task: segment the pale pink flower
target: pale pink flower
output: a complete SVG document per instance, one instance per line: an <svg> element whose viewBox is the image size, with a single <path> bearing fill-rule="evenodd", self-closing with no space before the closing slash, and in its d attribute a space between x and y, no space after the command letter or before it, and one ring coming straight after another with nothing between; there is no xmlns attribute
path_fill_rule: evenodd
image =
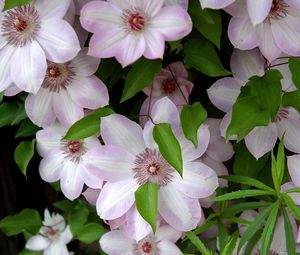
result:
<svg viewBox="0 0 300 255"><path fill-rule="evenodd" d="M47 60L60 63L68 61L75 57L80 48L78 39L74 30L63 18L70 4L70 0L35 0L30 4L19 7L0 13L1 26L0 39L0 91L7 89L11 83L15 83L18 88L27 92L36 93L39 89L45 77L47 68Z"/></svg>
<svg viewBox="0 0 300 255"><path fill-rule="evenodd" d="M122 231L118 230L114 230L107 233L102 236L100 240L100 245L103 251L110 255L118 255L122 254L131 255L153 254L158 255L182 255L182 253L178 247L175 244L180 237L182 233L178 231L167 225L159 227L154 235L151 234L139 241L138 242L133 239Z"/></svg>
<svg viewBox="0 0 300 255"><path fill-rule="evenodd" d="M180 109L184 105L188 103L189 97L193 88L193 83L188 80L188 72L184 66L182 62L175 62L170 64L165 68L164 68L155 76L151 87L147 87L143 90L148 97L146 98L141 107L140 112L140 123L143 127L148 119L145 115L151 115L151 111L153 106L156 101L166 96Z"/></svg>
<svg viewBox="0 0 300 255"><path fill-rule="evenodd" d="M178 5L164 6L164 0L138 0L136 1L122 0L115 1L109 0L107 1L94 1L87 4L82 8L81 15L81 20L82 26L90 32L94 33L90 41L88 54L101 58L115 57L124 67L134 62L143 55L149 59L162 58L164 53L165 41L173 41L178 40L190 33L193 25L187 11Z"/></svg>
<svg viewBox="0 0 300 255"><path fill-rule="evenodd" d="M165 5L179 5L186 10L188 9L188 0L165 0Z"/></svg>
<svg viewBox="0 0 300 255"><path fill-rule="evenodd" d="M256 75L260 76L264 74L266 65L265 61L258 50L244 51L235 50L231 59L231 69L234 75L234 78L229 77L220 79L208 89L208 95L212 103L218 108L226 113L220 126L222 136L225 136L226 131L231 119L231 108L240 92L240 88L244 85L251 76ZM295 109L290 107L288 108L280 108L274 121L267 126L255 127L245 138L246 145L247 147L254 157L258 159L273 148L279 136L280 139L285 132L285 147L293 152L300 153L300 133L299 129L300 125L300 115ZM296 89L291 80L291 74L287 65L279 65L281 66L271 67L280 71L285 78L281 82L283 92L288 91L292 91ZM270 63L270 66L278 64L287 60L281 59Z"/></svg>
<svg viewBox="0 0 300 255"><path fill-rule="evenodd" d="M282 52L292 56L300 56L300 44L299 46L300 34L299 28L300 24L300 2L292 0L272 0L258 1L248 0L251 2L261 2L261 4L266 6L263 8L256 4L251 12L259 14L262 11L261 17L265 19L257 19L254 27L246 10L247 7L245 2L240 1L233 4L234 7L231 6L230 14L233 16L229 23L228 32L229 39L234 46L242 50L248 50L258 47L262 53L269 61L273 61L280 56Z"/></svg>
<svg viewBox="0 0 300 255"><path fill-rule="evenodd" d="M156 102L153 107L152 118L155 123L171 123L181 145L183 160L183 178L180 177L177 171L170 165L166 161L160 153L157 145L154 141L152 133L154 125L149 120L146 124L144 130L136 123L128 119L121 115L115 114L101 119L101 135L105 145L91 150L84 156L90 174L104 180L109 181L104 185L97 202L97 211L100 217L106 220L111 220L119 218L123 215L131 208L135 201L134 193L140 186L149 182L158 184L160 186L158 198L159 200L158 210L161 217L169 224L173 227L181 231L187 231L195 228L202 217L202 212L198 199L210 196L215 190L218 185L217 177L214 171L204 164L200 162L192 162L203 154L208 146L209 138L209 129L203 124L198 131L198 138L201 142L196 150L194 146L191 142L185 139L182 133L179 129L180 125L179 113L175 105L166 97Z"/></svg>
<svg viewBox="0 0 300 255"><path fill-rule="evenodd" d="M62 192L68 199L73 200L81 194L85 182L88 186L94 189L100 189L104 182L98 178L94 178L90 175L86 175L86 166L83 157L88 150L100 145L99 140L95 137L91 137L81 140L65 140L63 138L67 130L58 124L53 124L53 125L37 132L36 136L38 153L44 158L40 161L39 171L40 175L43 180L49 182L55 182L60 180L60 184Z"/></svg>
<svg viewBox="0 0 300 255"><path fill-rule="evenodd" d="M209 118L203 123L209 127L210 135L210 140L207 149L200 159L197 159L207 165L215 171L218 176L228 175L227 167L222 163L227 161L234 155L234 151L231 143L229 141L228 144L223 136L222 138L220 131L220 127L221 119ZM226 187L228 182L223 179L219 179L219 183L220 187ZM208 201L209 205L211 201Z"/></svg>
<svg viewBox="0 0 300 255"><path fill-rule="evenodd" d="M96 58L86 55L87 49L83 49L72 61L66 63L60 64L48 61L47 64L47 73L40 89L37 94L29 94L25 102L25 110L32 122L39 126L48 126L55 122L56 118L63 126L68 127L84 116L84 108L94 109L108 105L109 98L107 88L100 79L93 75L96 71L100 61Z"/></svg>
<svg viewBox="0 0 300 255"><path fill-rule="evenodd" d="M43 251L43 255L69 255L69 253L66 245L72 240L72 234L69 225L67 225L63 217L59 214L53 213L51 216L47 208L46 210L45 208L43 225L39 231L39 234L31 237L26 243L26 249L37 251Z"/></svg>

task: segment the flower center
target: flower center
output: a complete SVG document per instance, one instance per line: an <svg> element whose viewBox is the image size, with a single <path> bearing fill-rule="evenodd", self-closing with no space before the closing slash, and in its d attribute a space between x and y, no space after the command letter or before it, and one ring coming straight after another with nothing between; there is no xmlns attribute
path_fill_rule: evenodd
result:
<svg viewBox="0 0 300 255"><path fill-rule="evenodd" d="M16 46L21 47L34 40L36 36L40 29L40 17L38 11L31 5L24 5L26 6L17 7L6 12L2 23L1 30L3 35L8 43L8 44Z"/></svg>
<svg viewBox="0 0 300 255"><path fill-rule="evenodd" d="M285 0L273 0L270 12L267 18L265 19L269 22L271 22L271 20L276 20L281 19L287 16L288 13L287 8L288 7L290 7L283 1Z"/></svg>
<svg viewBox="0 0 300 255"><path fill-rule="evenodd" d="M167 185L171 181L173 172L174 172L173 168L169 165L161 155L156 149L152 149L146 148L144 152L136 156L135 165L133 169L135 174L134 178L135 178L138 184L142 185L149 182L159 184L157 185L163 186Z"/></svg>
<svg viewBox="0 0 300 255"><path fill-rule="evenodd" d="M164 93L169 94L173 94L171 93L175 92L176 88L176 81L173 79L168 79L166 80L165 80L163 85L162 88L164 92Z"/></svg>
<svg viewBox="0 0 300 255"><path fill-rule="evenodd" d="M51 240L53 240L57 238L59 236L60 232L52 227L50 226L43 226L40 231L41 234Z"/></svg>
<svg viewBox="0 0 300 255"><path fill-rule="evenodd" d="M65 157L70 158L74 161L79 162L81 157L86 151L86 149L84 145L84 142L80 140L69 140L71 141L66 140L62 140L62 143L61 141L63 152L64 150Z"/></svg>
<svg viewBox="0 0 300 255"><path fill-rule="evenodd" d="M147 242L145 242L142 246L142 251L145 253L150 253L152 248L151 243Z"/></svg>
<svg viewBox="0 0 300 255"><path fill-rule="evenodd" d="M283 119L287 118L289 113L288 109L286 108L280 108L276 116L275 121L276 122L278 122L282 120Z"/></svg>
<svg viewBox="0 0 300 255"><path fill-rule="evenodd" d="M142 17L137 11L136 13L132 13L129 17L128 21L131 29L133 31L139 31L143 29L145 22L143 15Z"/></svg>
<svg viewBox="0 0 300 255"><path fill-rule="evenodd" d="M42 85L43 88L47 88L48 89L52 92L57 92L57 93L62 89L66 89L66 88L71 82L75 74L69 64L70 63L60 64L54 63L50 61L48 61L48 65L46 75Z"/></svg>

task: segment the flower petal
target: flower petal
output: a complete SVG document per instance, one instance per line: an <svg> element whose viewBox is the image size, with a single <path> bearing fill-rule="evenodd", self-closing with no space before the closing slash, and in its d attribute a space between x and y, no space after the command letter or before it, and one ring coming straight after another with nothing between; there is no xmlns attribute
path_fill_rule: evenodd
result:
<svg viewBox="0 0 300 255"><path fill-rule="evenodd" d="M8 45L7 45L1 49L0 50L0 91L2 91L6 89L12 82L12 79L10 73L12 59L15 52L15 47Z"/></svg>
<svg viewBox="0 0 300 255"><path fill-rule="evenodd" d="M47 59L56 63L63 63L71 60L76 56L80 49L79 41L76 34L74 30L69 23L63 20L55 19L48 19L42 21L40 31L37 37L38 41L45 52ZM59 27L59 33L57 30Z"/></svg>
<svg viewBox="0 0 300 255"><path fill-rule="evenodd" d="M300 166L300 154L296 154L298 155L288 156L287 158L288 170L292 181L295 185L299 187L300 185L300 170L299 172Z"/></svg>
<svg viewBox="0 0 300 255"><path fill-rule="evenodd" d="M102 190L98 189L87 188L82 194L89 203L93 205L96 205L97 200L101 191Z"/></svg>
<svg viewBox="0 0 300 255"><path fill-rule="evenodd" d="M60 239L66 244L67 244L71 241L73 236L71 232L70 227L71 226L67 225L62 233L61 232Z"/></svg>
<svg viewBox="0 0 300 255"><path fill-rule="evenodd" d="M40 175L43 180L52 183L50 182L55 182L59 180L61 178L61 174L63 169L64 161L64 157L61 152L56 154L54 154L48 157L43 158L40 163L39 167L39 171Z"/></svg>
<svg viewBox="0 0 300 255"><path fill-rule="evenodd" d="M66 127L70 126L75 122L83 117L84 115L83 109L81 107L74 103L72 99L66 90L62 89L59 91L60 92L53 95L53 109L57 118L62 125Z"/></svg>
<svg viewBox="0 0 300 255"><path fill-rule="evenodd" d="M217 9L221 9L229 5L235 1L236 0L221 0L223 1L217 0L200 0L201 5L203 9L206 8Z"/></svg>
<svg viewBox="0 0 300 255"><path fill-rule="evenodd" d="M79 197L82 191L84 183L81 177L80 168L78 163L71 160L66 160L64 163L63 168L61 171L61 179L60 183L61 185L61 189L63 193L69 200L73 200Z"/></svg>
<svg viewBox="0 0 300 255"><path fill-rule="evenodd" d="M227 78L223 78L214 83L207 91L210 101L219 109L225 112L226 112L230 111L240 92L240 89L243 83L239 80L234 78L229 77Z"/></svg>
<svg viewBox="0 0 300 255"><path fill-rule="evenodd" d="M124 179L126 180L113 183L106 183L103 188L97 201L96 207L98 215L103 219L108 220L112 220L120 217L128 211L134 203L135 199L134 194L138 187L135 179Z"/></svg>
<svg viewBox="0 0 300 255"><path fill-rule="evenodd" d="M37 251L43 250L49 246L50 244L50 240L40 235L34 235L36 236L32 236L26 243L26 249Z"/></svg>
<svg viewBox="0 0 300 255"><path fill-rule="evenodd" d="M35 95L40 88L46 74L47 66L46 58L44 52L40 46L36 41L32 41L32 42L22 47L16 48L16 49L11 61L11 76L16 85L21 89L27 92L34 93Z"/></svg>
<svg viewBox="0 0 300 255"><path fill-rule="evenodd" d="M272 123L271 123L267 126L263 126L255 127L245 138L245 142L248 149L255 158L258 159L264 155L266 153L272 150L276 143L278 134L276 124Z"/></svg>
<svg viewBox="0 0 300 255"><path fill-rule="evenodd" d="M155 234L155 235L157 241L167 240L172 242L175 243L179 240L182 235L182 232L175 229L168 225L163 225L158 228Z"/></svg>
<svg viewBox="0 0 300 255"><path fill-rule="evenodd" d="M211 168L200 162L191 162L184 165L183 177L182 178L178 176L174 178L171 184L173 186L187 196L193 198L204 198L209 196L213 194L215 190L218 186L218 179L216 174Z"/></svg>
<svg viewBox="0 0 300 255"><path fill-rule="evenodd" d="M144 56L149 59L163 58L164 51L165 47L165 41L163 36L159 33L153 29L149 29L151 28L147 29L143 35L144 35L145 45L145 50L143 53Z"/></svg>
<svg viewBox="0 0 300 255"><path fill-rule="evenodd" d="M48 248L44 250L43 255L51 255L55 254L64 255L69 255L69 254L68 250L66 246L61 240L59 240L52 242L48 247Z"/></svg>
<svg viewBox="0 0 300 255"><path fill-rule="evenodd" d="M13 83L5 90L4 95L9 97L14 96L21 92L22 90L19 88Z"/></svg>
<svg viewBox="0 0 300 255"><path fill-rule="evenodd" d="M170 6L166 6L161 9L157 15L150 20L148 25L153 29L162 34L167 41L173 41L178 40L184 37L190 33L192 29L192 22L190 17L186 11L182 7L175 5Z"/></svg>
<svg viewBox="0 0 300 255"><path fill-rule="evenodd" d="M86 175L90 175L90 179L94 178L98 180L103 180L111 182L117 182L133 177L134 172L131 170L135 167L134 162L136 157L121 147L110 145L105 145L94 148L90 150L83 156L84 162L86 169Z"/></svg>
<svg viewBox="0 0 300 255"><path fill-rule="evenodd" d="M71 1L72 0L50 0L52 1L46 0L39 0L34 2L34 6L38 11L40 16L44 18L42 19L57 18L63 18L65 15L70 5Z"/></svg>
<svg viewBox="0 0 300 255"><path fill-rule="evenodd" d="M55 122L56 116L53 109L52 103L53 93L49 91L50 90L44 88L40 88L36 95L30 94L27 97L25 101L25 110L28 116L32 122L38 126L42 126L43 127L48 126Z"/></svg>
<svg viewBox="0 0 300 255"><path fill-rule="evenodd" d="M186 196L180 192L170 185L165 185L167 186L160 187L159 194L159 204L158 209L160 214L165 221L170 225L176 229L180 231L189 231L195 228L200 220L202 216L202 211L199 203L197 199L190 198Z"/></svg>
<svg viewBox="0 0 300 255"><path fill-rule="evenodd" d="M248 14L249 12L250 19L252 23L254 26L264 21L268 15L271 9L273 0L261 0L259 1L247 0Z"/></svg>
<svg viewBox="0 0 300 255"><path fill-rule="evenodd" d="M74 77L71 84L66 88L71 97L73 101L81 107L91 109L96 109L108 105L109 97L108 93L107 88L104 84L99 78L94 75L88 77L82 77L78 76Z"/></svg>
<svg viewBox="0 0 300 255"><path fill-rule="evenodd" d="M168 255L181 255L183 254L180 250L175 244L170 241L166 240L161 240L157 245L157 247L159 250L161 254Z"/></svg>
<svg viewBox="0 0 300 255"><path fill-rule="evenodd" d="M101 237L100 242L101 249L105 252L110 255L118 255L122 254L127 255L133 255L132 248L135 243L132 239L126 236L125 235L122 231L118 230L114 230L107 233L106 233Z"/></svg>
<svg viewBox="0 0 300 255"><path fill-rule="evenodd" d="M134 155L137 155L144 151L145 147L145 143L144 141L142 128L136 123L119 114L113 114L103 118L101 118L101 135L106 145L113 145L121 147L127 150Z"/></svg>
<svg viewBox="0 0 300 255"><path fill-rule="evenodd" d="M211 157L213 159L217 161L222 162L229 160L234 154L234 152L232 144L229 142L227 143L225 139L222 136L220 139L214 142L209 144L206 152L205 153Z"/></svg>

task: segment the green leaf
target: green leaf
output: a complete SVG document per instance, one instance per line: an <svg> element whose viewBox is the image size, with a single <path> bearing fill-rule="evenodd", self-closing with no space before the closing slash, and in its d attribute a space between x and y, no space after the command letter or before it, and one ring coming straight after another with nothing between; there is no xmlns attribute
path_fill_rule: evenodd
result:
<svg viewBox="0 0 300 255"><path fill-rule="evenodd" d="M193 23L193 24L200 33L207 39L213 43L219 48L220 48L220 43L222 28L221 18L220 11L215 10L203 9L202 9L199 1L197 0L190 0L189 2L189 6L188 11L192 19Z"/></svg>
<svg viewBox="0 0 300 255"><path fill-rule="evenodd" d="M53 206L65 212L69 212L70 211L78 204L77 201L78 200L72 201L71 201L67 199L62 199L64 200L60 200L54 203L53 202Z"/></svg>
<svg viewBox="0 0 300 255"><path fill-rule="evenodd" d="M78 232L83 226L86 222L89 214L89 212L88 208L81 206L77 206L74 210L70 211L67 215L68 224L70 225L71 231L74 237Z"/></svg>
<svg viewBox="0 0 300 255"><path fill-rule="evenodd" d="M295 204L293 200L288 194L282 193L282 195L287 206L290 210L294 216L299 222L300 219L300 211L299 207Z"/></svg>
<svg viewBox="0 0 300 255"><path fill-rule="evenodd" d="M64 139L71 140L78 140L86 138L94 135L98 133L100 130L101 117L104 117L114 113L113 109L107 108L99 108L92 113L84 117L78 121L73 124L69 129L64 138Z"/></svg>
<svg viewBox="0 0 300 255"><path fill-rule="evenodd" d="M125 85L122 96L121 101L121 103L129 99L134 96L134 95L148 86L151 85L155 75L161 70L161 60L157 59L158 60L149 60L144 58L140 58L136 63L134 63L131 69L128 73L125 81Z"/></svg>
<svg viewBox="0 0 300 255"><path fill-rule="evenodd" d="M236 246L237 240L239 233L237 230L232 236L225 246L223 252L220 254L225 255L233 254L233 252Z"/></svg>
<svg viewBox="0 0 300 255"><path fill-rule="evenodd" d="M77 239L84 243L89 244L95 241L100 239L100 237L107 231L101 224L93 223L89 223L91 224L84 225L77 234Z"/></svg>
<svg viewBox="0 0 300 255"><path fill-rule="evenodd" d="M197 39L191 39L184 44L184 62L187 68L194 68L206 75L214 77L230 75L231 73L224 68L217 54L213 45L205 40Z"/></svg>
<svg viewBox="0 0 300 255"><path fill-rule="evenodd" d="M285 162L284 143L284 137L282 137L279 145L277 154L277 158L275 161L275 159L272 151L272 163L271 168L274 185L278 193L280 192L280 189L284 175L285 169Z"/></svg>
<svg viewBox="0 0 300 255"><path fill-rule="evenodd" d="M225 201L229 200L238 199L242 198L259 196L266 195L277 195L272 191L271 193L271 191L252 189L254 190L241 190L228 193L219 196L214 198L213 200L216 202Z"/></svg>
<svg viewBox="0 0 300 255"><path fill-rule="evenodd" d="M292 227L288 214L285 208L283 206L282 210L284 222L285 232L286 247L287 249L288 255L294 255L295 253L295 248L296 250L295 243L295 238Z"/></svg>
<svg viewBox="0 0 300 255"><path fill-rule="evenodd" d="M32 0L5 0L4 11L10 9L14 8L15 7L28 4L32 2Z"/></svg>
<svg viewBox="0 0 300 255"><path fill-rule="evenodd" d="M275 192L272 188L257 180L253 178L245 176L233 175L229 175L231 176L223 176L220 178L226 179L232 182L243 184L255 187L262 190L267 190L273 192Z"/></svg>
<svg viewBox="0 0 300 255"><path fill-rule="evenodd" d="M254 247L256 250L256 247L255 247L260 239L261 238L262 230L258 230L250 239L245 246L246 246L244 250L244 254L242 255L253 255L253 251Z"/></svg>
<svg viewBox="0 0 300 255"><path fill-rule="evenodd" d="M273 209L274 208L274 204L273 204L262 211L260 213L256 219L250 223L248 227L241 238L239 243L238 250L239 252L244 245L261 227L261 226L265 219Z"/></svg>
<svg viewBox="0 0 300 255"><path fill-rule="evenodd" d="M33 124L29 119L26 119L22 121L18 130L15 136L15 138L27 137L34 136L39 129L39 127Z"/></svg>
<svg viewBox="0 0 300 255"><path fill-rule="evenodd" d="M288 92L284 93L282 97L282 106L287 107L292 106L290 107L294 107L299 113L300 111L300 91L296 90L298 91Z"/></svg>
<svg viewBox="0 0 300 255"><path fill-rule="evenodd" d="M226 228L223 222L219 220L218 223L218 241L220 253L223 253L224 250L226 245L228 242L229 236L227 232Z"/></svg>
<svg viewBox="0 0 300 255"><path fill-rule="evenodd" d="M267 221L264 228L261 239L261 255L268 255L269 253L269 248L270 248L274 233L274 230L277 222L278 214L278 210L280 205L280 201L278 200L273 206L272 210L271 210Z"/></svg>
<svg viewBox="0 0 300 255"><path fill-rule="evenodd" d="M300 188L294 187L296 188L291 188L284 191L282 192L285 193L300 193Z"/></svg>
<svg viewBox="0 0 300 255"><path fill-rule="evenodd" d="M186 235L192 243L198 250L203 255L211 255L210 251L206 248L204 244L196 235L193 231L189 231L191 232L187 232Z"/></svg>
<svg viewBox="0 0 300 255"><path fill-rule="evenodd" d="M25 230L31 233L35 233L39 230L42 225L42 221L38 212L38 211L31 209L24 209L24 210L17 214L16 215L8 216L4 218L0 221L0 229L8 236L10 236L18 234Z"/></svg>
<svg viewBox="0 0 300 255"><path fill-rule="evenodd" d="M178 173L182 176L183 172L183 161L182 156L181 147L178 141L173 132L170 124L166 123L160 123L156 125L155 124L153 131L153 137L159 148L159 150L162 155L167 162L176 169Z"/></svg>
<svg viewBox="0 0 300 255"><path fill-rule="evenodd" d="M26 118L27 118L27 116L24 109L24 105L20 103L14 102L10 102L8 103L2 103L0 106L0 127L2 127L8 125L16 125L22 120Z"/></svg>
<svg viewBox="0 0 300 255"><path fill-rule="evenodd" d="M269 157L269 153L261 157L257 160L254 157L251 153L250 153L245 145L244 141L239 142L241 143L234 144L235 155L234 160L233 168L233 172L238 175L243 175L248 176L253 178L257 178L258 175L261 170L265 166L267 162Z"/></svg>
<svg viewBox="0 0 300 255"><path fill-rule="evenodd" d="M135 197L136 207L139 212L144 219L151 225L154 234L156 230L157 221L158 203L158 195L159 187L157 184L153 183L146 183L139 187L137 191L135 193Z"/></svg>
<svg viewBox="0 0 300 255"><path fill-rule="evenodd" d="M282 88L281 84L281 80L283 77L278 70L271 69L265 73L265 75L261 77L257 76L252 76L246 86L249 86L251 89L251 95L256 96L259 107L268 111L269 115L272 119L275 119L281 103L281 92Z"/></svg>
<svg viewBox="0 0 300 255"><path fill-rule="evenodd" d="M234 205L230 205L230 207L226 208L223 212L221 216L224 217L228 218L232 217L238 213L248 210L259 208L261 208L269 206L271 204L268 202L260 201L258 202L247 202L239 203Z"/></svg>
<svg viewBox="0 0 300 255"><path fill-rule="evenodd" d="M207 117L207 113L206 111L199 102L197 102L192 105L184 105L182 110L181 113L181 124L185 137L189 140L194 144L197 149L198 146L198 130L200 126L204 121Z"/></svg>
<svg viewBox="0 0 300 255"><path fill-rule="evenodd" d="M292 76L292 80L294 84L297 88L299 91L300 89L300 60L297 58L289 58L289 68L291 72Z"/></svg>
<svg viewBox="0 0 300 255"><path fill-rule="evenodd" d="M232 135L236 134L238 137L238 142L242 140L251 130L257 126L267 126L269 123L269 113L265 110L260 108L258 104L256 96L248 96L246 97L238 98L234 104L232 108L232 118L226 132L226 137L228 138Z"/></svg>
<svg viewBox="0 0 300 255"><path fill-rule="evenodd" d="M22 141L17 147L14 153L14 158L16 163L26 178L27 167L30 161L34 155L35 141L35 139L31 140L33 141Z"/></svg>
<svg viewBox="0 0 300 255"><path fill-rule="evenodd" d="M34 251L25 249L18 254L20 255L42 255L42 251Z"/></svg>

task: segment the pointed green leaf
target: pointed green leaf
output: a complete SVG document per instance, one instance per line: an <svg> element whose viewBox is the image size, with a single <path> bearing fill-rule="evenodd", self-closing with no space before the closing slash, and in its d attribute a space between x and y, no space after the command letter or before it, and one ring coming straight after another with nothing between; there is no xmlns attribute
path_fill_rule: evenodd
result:
<svg viewBox="0 0 300 255"><path fill-rule="evenodd" d="M207 113L206 111L199 102L197 102L192 105L184 105L180 115L181 119L181 124L185 137L192 142L195 146L196 148L198 145L198 130L200 126L204 121L207 117Z"/></svg>
<svg viewBox="0 0 300 255"><path fill-rule="evenodd" d="M33 124L29 119L26 119L22 121L18 130L15 136L15 138L26 137L35 136L36 133L39 129L39 127Z"/></svg>
<svg viewBox="0 0 300 255"><path fill-rule="evenodd" d="M274 185L276 191L279 192L280 190L279 180L278 176L277 167L277 163L275 157L273 153L273 150L271 153L271 170L272 178Z"/></svg>
<svg viewBox="0 0 300 255"><path fill-rule="evenodd" d="M88 208L82 206L78 206L75 208L67 214L67 219L68 223L70 226L71 231L74 237L77 234L86 222L88 218L89 212Z"/></svg>
<svg viewBox="0 0 300 255"><path fill-rule="evenodd" d="M292 227L288 214L285 208L283 206L282 210L283 218L284 219L285 235L286 244L288 255L292 255L295 254L295 248L296 250L295 244L296 242Z"/></svg>
<svg viewBox="0 0 300 255"><path fill-rule="evenodd" d="M161 70L161 60L151 60L143 58L142 58L133 64L133 65L131 69L128 73L125 81L125 85L122 96L121 101L121 103L129 99L134 96L134 95L148 86L151 85L155 75Z"/></svg>
<svg viewBox="0 0 300 255"><path fill-rule="evenodd" d="M107 231L101 224L95 223L90 223L86 225L85 225L81 228L77 234L77 239L84 243L89 244L97 240L99 240L102 235Z"/></svg>
<svg viewBox="0 0 300 255"><path fill-rule="evenodd" d="M24 105L20 103L16 102L10 102L6 103L2 103L0 106L0 127L2 127L8 125L16 125L22 120L27 118L27 116L25 112Z"/></svg>
<svg viewBox="0 0 300 255"><path fill-rule="evenodd" d="M206 75L214 77L230 75L231 73L224 68L217 54L213 45L207 41L203 39L191 39L184 44L184 62L187 68L194 68L199 71Z"/></svg>
<svg viewBox="0 0 300 255"><path fill-rule="evenodd" d="M216 202L231 200L238 199L242 198L259 196L268 195L276 195L273 191L261 190L257 190L252 189L254 190L241 190L228 193L219 196L214 198L213 200Z"/></svg>
<svg viewBox="0 0 300 255"><path fill-rule="evenodd" d="M226 245L228 242L229 236L226 228L224 224L220 219L218 222L218 241L220 253L223 253L223 249L224 250Z"/></svg>
<svg viewBox="0 0 300 255"><path fill-rule="evenodd" d="M233 252L236 246L237 242L237 240L239 233L237 230L232 236L225 246L223 251L222 254L222 255L226 255L233 254Z"/></svg>
<svg viewBox="0 0 300 255"><path fill-rule="evenodd" d="M34 155L35 141L35 139L31 140L33 141L22 141L17 147L14 153L14 158L16 163L19 167L21 171L24 175L26 178L27 167L30 161Z"/></svg>
<svg viewBox="0 0 300 255"><path fill-rule="evenodd" d="M211 255L210 251L206 248L204 244L196 235L193 231L189 231L191 232L187 232L186 235L192 243L198 250L203 255Z"/></svg>
<svg viewBox="0 0 300 255"><path fill-rule="evenodd" d="M287 194L283 193L282 195L287 206L290 210L291 212L298 221L300 220L300 211L299 207L295 204L292 198Z"/></svg>
<svg viewBox="0 0 300 255"><path fill-rule="evenodd" d="M32 2L32 0L5 0L4 11L10 9L14 8L19 6L28 4Z"/></svg>
<svg viewBox="0 0 300 255"><path fill-rule="evenodd" d="M94 135L98 133L100 130L101 117L104 117L114 113L113 109L107 108L99 108L90 114L84 117L73 124L69 129L64 138L64 139L71 140L78 140L86 138Z"/></svg>
<svg viewBox="0 0 300 255"><path fill-rule="evenodd" d="M0 229L8 236L10 236L18 234L25 230L31 233L35 234L39 230L42 225L42 221L38 211L31 209L24 209L24 210L17 214L16 215L8 216L4 218L0 221Z"/></svg>
<svg viewBox="0 0 300 255"><path fill-rule="evenodd" d="M285 107L290 107L288 106L294 107L299 113L300 111L300 91L298 90L290 92L288 92L284 93L282 97L282 105Z"/></svg>
<svg viewBox="0 0 300 255"><path fill-rule="evenodd" d="M239 252L240 250L248 240L250 240L253 235L260 229L265 219L273 209L274 208L274 204L272 204L272 205L263 210L254 221L251 222L241 238L239 243L238 250Z"/></svg>
<svg viewBox="0 0 300 255"><path fill-rule="evenodd" d="M173 132L170 124L166 123L161 123L156 125L155 124L153 131L153 135L154 139L158 146L160 152L166 161L177 170L177 171L182 177L183 171L183 161L182 156L181 147L178 141Z"/></svg>
<svg viewBox="0 0 300 255"><path fill-rule="evenodd" d="M135 197L136 207L139 212L146 222L147 221L151 226L154 234L156 230L157 221L158 203L158 195L159 187L157 184L153 183L146 183L138 188L138 189L135 193Z"/></svg>
<svg viewBox="0 0 300 255"><path fill-rule="evenodd" d="M273 206L272 210L271 210L264 228L261 239L261 255L268 255L269 253L269 248L270 248L274 233L274 230L277 222L278 216L278 212L280 204L280 203L279 199Z"/></svg>
<svg viewBox="0 0 300 255"><path fill-rule="evenodd" d="M34 251L25 249L18 254L19 255L42 255L42 251Z"/></svg>
<svg viewBox="0 0 300 255"><path fill-rule="evenodd" d="M281 186L285 171L285 160L284 143L284 136L282 136L281 140L280 138L280 143L278 149L276 163L276 167L278 179L278 185Z"/></svg>
<svg viewBox="0 0 300 255"><path fill-rule="evenodd" d="M292 76L292 80L295 86L296 86L299 91L300 89L300 60L297 58L290 58L289 61L289 68L291 72Z"/></svg>
<svg viewBox="0 0 300 255"><path fill-rule="evenodd" d="M229 175L231 176L223 176L220 178L226 179L232 182L243 184L255 187L262 190L267 190L273 192L275 192L272 188L257 180L253 178L245 176L233 175Z"/></svg>

